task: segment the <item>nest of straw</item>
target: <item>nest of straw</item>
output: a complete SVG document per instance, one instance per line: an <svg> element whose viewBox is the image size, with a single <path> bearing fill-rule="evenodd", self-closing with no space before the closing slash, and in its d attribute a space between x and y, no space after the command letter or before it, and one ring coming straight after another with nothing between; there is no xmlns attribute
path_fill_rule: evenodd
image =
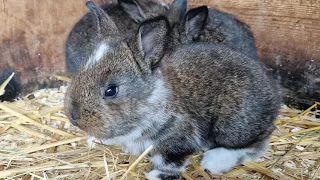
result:
<svg viewBox="0 0 320 180"><path fill-rule="evenodd" d="M13 102L0 102L0 179L86 179L145 179L144 173L151 170L152 165L145 157L152 146L139 157L124 153L120 147L95 143L95 148L90 148L86 143L85 133L70 124L63 111L63 102L66 86L58 89L42 89L32 93ZM246 162L241 166L234 167L230 172L222 175L213 175L203 170L198 161L202 154L197 154L190 159L191 164L187 167L187 171L181 177L188 180L201 179L311 179L320 179L320 140L320 118L319 102L315 104L305 111L297 110L283 107L276 123L277 127L272 136L270 142L271 147L266 155L257 162ZM65 77L57 77L67 81Z"/></svg>

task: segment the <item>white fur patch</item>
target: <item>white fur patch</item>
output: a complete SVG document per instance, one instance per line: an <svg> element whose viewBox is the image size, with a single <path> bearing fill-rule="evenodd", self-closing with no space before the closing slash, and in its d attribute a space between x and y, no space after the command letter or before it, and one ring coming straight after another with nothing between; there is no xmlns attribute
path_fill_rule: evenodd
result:
<svg viewBox="0 0 320 180"><path fill-rule="evenodd" d="M165 7L165 8L169 9L168 5L164 2L159 2L161 6Z"/></svg>
<svg viewBox="0 0 320 180"><path fill-rule="evenodd" d="M167 88L165 88L165 83L162 79L158 79L160 80L157 80L155 84L155 88L152 93L150 97L148 98L148 102L151 103L153 103L162 102L166 100L168 92L167 93Z"/></svg>
<svg viewBox="0 0 320 180"><path fill-rule="evenodd" d="M165 84L164 80L160 79L155 82L155 86L151 94L148 98L147 101L148 101L148 105L139 106L138 108L138 112L145 115L143 119L142 124L144 124L144 127L149 129L150 130L154 129L154 124L161 125L166 122L166 121L171 115L165 112L166 105L168 102L168 94L169 94L168 90L165 86Z"/></svg>
<svg viewBox="0 0 320 180"><path fill-rule="evenodd" d="M234 150L223 148L216 148L206 152L203 154L203 158L200 164L204 167L202 168L208 169L211 173L216 174L217 174L229 171L234 166L238 165L240 159L241 160L245 161L248 160L252 160L262 155L265 149L261 150L255 150L254 148L240 149Z"/></svg>
<svg viewBox="0 0 320 180"><path fill-rule="evenodd" d="M223 148L216 148L206 152L203 154L203 158L201 162L201 165L212 173L214 174L218 174L229 171L233 166L237 165L238 161L246 154L248 150L230 150Z"/></svg>
<svg viewBox="0 0 320 180"><path fill-rule="evenodd" d="M162 156L160 155L155 155L150 158L150 159L152 162L154 166L163 166L164 164L164 160Z"/></svg>
<svg viewBox="0 0 320 180"><path fill-rule="evenodd" d="M139 128L137 128L127 135L114 138L114 142L115 140L117 144L121 144L124 148L125 151L137 155L139 155L146 149L151 145L152 145L152 141L150 140L139 140L139 139L142 135L142 130Z"/></svg>
<svg viewBox="0 0 320 180"><path fill-rule="evenodd" d="M159 175L162 173L158 170L153 170L148 173L145 173L146 178L149 180L161 180L159 177Z"/></svg>
<svg viewBox="0 0 320 180"><path fill-rule="evenodd" d="M94 52L90 57L86 64L86 68L92 67L95 64L100 61L103 57L111 48L108 44L104 43L102 43Z"/></svg>
<svg viewBox="0 0 320 180"><path fill-rule="evenodd" d="M86 141L89 148L95 148L94 141L97 140L96 138L92 136L88 136L87 141Z"/></svg>
<svg viewBox="0 0 320 180"><path fill-rule="evenodd" d="M139 140L139 139L142 135L142 131L139 127L128 134L123 136L119 136L114 138L108 139L98 139L94 137L90 136L88 137L87 142L88 146L91 147L94 140L95 141L99 141L103 144L110 145L119 145L123 146L124 150L129 153L136 154L134 155L139 155L146 149L151 145L152 145L152 141L150 140Z"/></svg>

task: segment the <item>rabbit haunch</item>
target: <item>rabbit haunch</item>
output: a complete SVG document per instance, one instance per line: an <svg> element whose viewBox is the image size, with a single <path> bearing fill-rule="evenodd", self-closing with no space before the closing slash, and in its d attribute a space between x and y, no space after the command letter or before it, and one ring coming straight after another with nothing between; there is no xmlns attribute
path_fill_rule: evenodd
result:
<svg viewBox="0 0 320 180"><path fill-rule="evenodd" d="M105 53L100 60L90 68L83 68L83 63L67 90L65 101L66 113L73 123L90 135L107 143L111 141L121 145L128 151L139 154L149 145L153 145L154 149L150 154L150 159L153 163L153 170L147 175L151 179L175 179L183 171L189 157L204 147L210 149L203 159L202 164L211 171L215 172L227 170L238 163L245 159L252 159L266 150L264 144L274 129L274 121L279 108L280 98L277 87L272 80L267 77L265 67L259 62L223 46L197 43L182 45L172 43L170 34L172 33L169 21L164 17L159 17L145 21L140 26L133 41L130 46L122 39L121 35L106 13L90 1L90 9L100 20L101 30L108 29L113 32L112 37L118 44L111 47L114 53ZM229 154L234 156L227 163L221 165L206 163L215 155L219 157L225 157ZM104 93L111 86L117 88L116 94L111 97ZM102 39L96 39L95 44L99 44L109 38L107 33ZM221 152L218 148L224 148Z"/></svg>

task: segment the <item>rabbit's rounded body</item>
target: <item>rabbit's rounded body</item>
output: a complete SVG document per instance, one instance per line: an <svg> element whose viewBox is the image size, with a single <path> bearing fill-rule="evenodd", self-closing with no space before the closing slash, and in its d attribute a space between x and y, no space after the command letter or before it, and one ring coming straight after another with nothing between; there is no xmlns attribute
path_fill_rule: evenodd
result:
<svg viewBox="0 0 320 180"><path fill-rule="evenodd" d="M202 164L213 172L219 172L213 158L225 154L228 159L232 158L234 162L221 169L226 170L245 159L255 158L265 151L265 143L274 129L274 121L278 111L280 102L278 91L266 75L265 70L258 61L251 60L246 56L217 45L180 45L163 57L158 69L151 75L147 75L139 71L138 67L128 59L121 62L113 61L108 63L114 64L112 68L97 67L87 70L86 74L90 73L90 85L77 86L86 75L82 74L75 77L74 83L79 82L71 88L72 95L78 95L86 91L83 86L87 87L87 91L96 92L86 98L73 96L73 103L80 104L85 109L84 114L78 125L90 135L106 144L115 144L122 145L127 152L139 155L149 146L153 145L154 149L151 155L151 160L156 169L167 175L169 179L182 172L189 156L204 148L214 149L212 153L207 152ZM91 99L100 94L100 81L109 81L116 84L123 84L118 88L125 93L119 94L117 99L110 99L107 103ZM110 72L119 72L120 79L110 79ZM147 177L160 176L157 171L152 171ZM121 58L113 54L114 60ZM171 164L168 170L167 164ZM101 69L97 72L95 68ZM94 91L88 89L99 89Z"/></svg>
<svg viewBox="0 0 320 180"><path fill-rule="evenodd" d="M121 34L106 13L92 2L88 2L87 6L100 20L98 24L99 36L95 40L95 47L87 60L81 64L77 73L67 91L65 101L66 112L72 123L88 133L92 137L106 143L122 145L128 152L139 154L152 144L154 148L150 155L154 170L147 174L148 179L174 179L183 171L189 157L194 153L204 148L211 149L203 156L202 165L214 173L228 170L233 166L245 159L250 159L260 156L266 148L266 142L274 127L273 123L279 107L280 99L277 92L277 88L266 75L265 68L259 61L255 61L242 54L220 45L200 44L177 45L172 42L170 25L166 17L159 17L145 21L140 26L136 35L129 43L123 39Z"/></svg>
<svg viewBox="0 0 320 180"><path fill-rule="evenodd" d="M267 76L264 68L259 62L250 60L249 58L239 53L229 50L218 45L194 45L182 45L169 55L164 57L161 66L163 70L166 81L165 83L172 93L170 109L174 109L181 114L178 116L188 115L185 120L196 123L192 127L197 127L202 131L201 139L205 139L205 143L210 147L242 148L266 138L272 131L274 127L273 122L279 108L280 100L278 91Z"/></svg>
<svg viewBox="0 0 320 180"><path fill-rule="evenodd" d="M196 8L191 9L186 13L186 0L175 0L170 6L168 15L167 16L171 24L179 24L180 31L179 35L175 35L179 40L181 42L186 44L196 42L201 42L222 45L235 51L242 53L255 60L257 59L257 52L255 44L255 40L253 34L250 29L249 25L248 25L240 20L235 16L225 12L219 10L214 8L209 8L205 6L201 6ZM186 14L183 16L179 15L181 14Z"/></svg>
<svg viewBox="0 0 320 180"><path fill-rule="evenodd" d="M105 4L100 7L107 12L110 17L118 28L120 34L122 35L123 39L129 38L133 36L139 26L138 22L144 19L156 16L166 12L167 8L164 4L146 0L131 0L127 1L123 0L119 0L117 4ZM66 66L68 71L72 77L75 75L80 65L89 58L93 51L96 47L97 35L98 32L96 24L96 18L92 12L88 12L77 22L69 34L66 43L65 52L66 62ZM136 3L129 8L127 3ZM141 12L132 12L137 11L138 7ZM144 15L140 18L140 13ZM138 15L140 19L136 19Z"/></svg>

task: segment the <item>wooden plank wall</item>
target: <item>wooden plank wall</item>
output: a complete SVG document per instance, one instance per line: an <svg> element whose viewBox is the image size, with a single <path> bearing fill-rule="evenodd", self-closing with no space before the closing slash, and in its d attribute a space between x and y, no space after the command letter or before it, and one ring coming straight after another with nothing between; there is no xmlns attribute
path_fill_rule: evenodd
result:
<svg viewBox="0 0 320 180"><path fill-rule="evenodd" d="M23 93L26 93L44 87L57 87L62 84L52 77L55 73L65 75L64 49L64 45L68 34L75 22L79 20L84 13L88 11L85 5L85 0L80 1L78 0L40 0L2 0L0 3L0 74L3 70L16 72L18 78L22 84Z"/></svg>
<svg viewBox="0 0 320 180"><path fill-rule="evenodd" d="M320 73L318 69L320 68L320 0L189 0L189 7L193 7L201 5L208 5L226 12L232 13L251 26L254 34L261 59L270 67L278 71L281 75L282 84L288 94L288 101L292 97L296 97L309 104L313 102L316 98L320 97ZM60 0L44 0L40 1L34 0L1 0L0 5L0 72L4 70L12 70L18 72L18 77L22 84L24 92L28 92L35 89L45 86L58 86L60 84L52 78L52 73L65 74L64 53L64 44L68 33L74 24L87 10L84 4L85 0L70 0L66 1ZM303 97L310 96L307 100ZM167 3L172 0L166 0Z"/></svg>

